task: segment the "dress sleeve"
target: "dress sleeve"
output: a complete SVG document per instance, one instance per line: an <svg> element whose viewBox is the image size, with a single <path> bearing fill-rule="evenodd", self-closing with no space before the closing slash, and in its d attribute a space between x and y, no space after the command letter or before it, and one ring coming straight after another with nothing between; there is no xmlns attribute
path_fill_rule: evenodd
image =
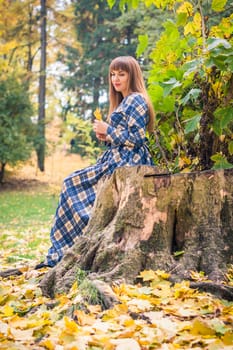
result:
<svg viewBox="0 0 233 350"><path fill-rule="evenodd" d="M122 107L122 110L115 113L120 113L119 119L120 121L119 125L115 126L109 125L107 131L107 135L106 140L115 146L124 145L130 147L140 147L144 143L145 139L146 125L148 117L148 107L143 97L139 95L132 95L128 96Z"/></svg>

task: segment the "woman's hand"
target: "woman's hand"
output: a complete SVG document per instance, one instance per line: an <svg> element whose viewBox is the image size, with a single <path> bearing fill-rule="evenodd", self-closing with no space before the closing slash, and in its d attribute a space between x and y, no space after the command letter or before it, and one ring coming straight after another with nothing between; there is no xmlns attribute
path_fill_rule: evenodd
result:
<svg viewBox="0 0 233 350"><path fill-rule="evenodd" d="M104 135L104 137L107 133L107 131L109 124L103 121L95 120L94 122L93 129L96 134L96 135L98 139L98 136L97 135Z"/></svg>
<svg viewBox="0 0 233 350"><path fill-rule="evenodd" d="M106 141L106 135L98 133L96 133L96 136L98 140L102 141Z"/></svg>

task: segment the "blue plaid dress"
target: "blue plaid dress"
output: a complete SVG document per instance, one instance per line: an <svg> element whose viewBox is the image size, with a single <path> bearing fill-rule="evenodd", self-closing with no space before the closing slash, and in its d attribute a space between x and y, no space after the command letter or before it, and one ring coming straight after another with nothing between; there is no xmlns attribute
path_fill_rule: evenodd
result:
<svg viewBox="0 0 233 350"><path fill-rule="evenodd" d="M112 174L117 167L127 166L146 165L153 165L153 161L146 145L145 146L146 139L145 135L146 125L149 119L148 111L148 107L143 97L138 93L133 93L124 98L120 104L111 116L106 139L107 150L98 159L95 165L74 172L64 180L63 187L50 236L52 245L44 262L50 266L54 266L62 257L67 249L73 245L78 238L84 231L88 223L92 208L95 200L97 183L104 176Z"/></svg>

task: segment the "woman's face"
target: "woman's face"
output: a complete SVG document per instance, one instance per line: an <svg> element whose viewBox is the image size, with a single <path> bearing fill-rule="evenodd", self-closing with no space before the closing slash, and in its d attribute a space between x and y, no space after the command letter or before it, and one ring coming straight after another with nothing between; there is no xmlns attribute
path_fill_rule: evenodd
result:
<svg viewBox="0 0 233 350"><path fill-rule="evenodd" d="M123 97L124 97L130 92L128 91L129 85L129 73L125 71L121 70L112 70L110 74L111 74L111 81L113 86L116 91L122 93Z"/></svg>

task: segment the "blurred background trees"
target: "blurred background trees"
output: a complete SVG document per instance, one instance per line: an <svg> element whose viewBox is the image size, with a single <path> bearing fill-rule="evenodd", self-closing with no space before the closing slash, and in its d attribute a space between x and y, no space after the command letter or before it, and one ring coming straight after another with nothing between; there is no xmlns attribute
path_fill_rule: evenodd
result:
<svg viewBox="0 0 233 350"><path fill-rule="evenodd" d="M6 77L0 75L0 148L0 184L4 178L5 166L8 164L14 165L19 161L27 160L30 156L33 145L33 139L35 135L35 129L30 117L32 114L32 105L30 101L29 95L26 91L25 83L13 74Z"/></svg>
<svg viewBox="0 0 233 350"><path fill-rule="evenodd" d="M233 65L232 34L233 29L232 0L192 0L188 1L174 0L92 0L88 1L36 0L9 1L3 0L0 4L0 33L1 37L0 62L1 84L14 81L21 86L25 95L30 101L31 107L25 110L25 117L31 126L23 130L28 135L27 139L37 152L39 169L44 170L44 157L46 149L46 124L59 117L61 121L60 139L67 144L73 143L71 151L93 157L97 155L100 146L92 133L91 124L94 109L99 106L105 116L107 112L107 96L108 92L107 69L112 58L119 55L133 55L138 59L143 69L149 90L156 112L156 125L155 134L149 137L150 147L156 164L173 172L181 171L200 170L211 168L229 168L233 166L233 114L232 110L233 96ZM6 140L2 137L0 141L0 149L6 149ZM7 101L7 96L3 87L1 99ZM11 124L13 116L10 112L7 118ZM23 132L16 123L19 134ZM24 108L19 109L22 117Z"/></svg>

